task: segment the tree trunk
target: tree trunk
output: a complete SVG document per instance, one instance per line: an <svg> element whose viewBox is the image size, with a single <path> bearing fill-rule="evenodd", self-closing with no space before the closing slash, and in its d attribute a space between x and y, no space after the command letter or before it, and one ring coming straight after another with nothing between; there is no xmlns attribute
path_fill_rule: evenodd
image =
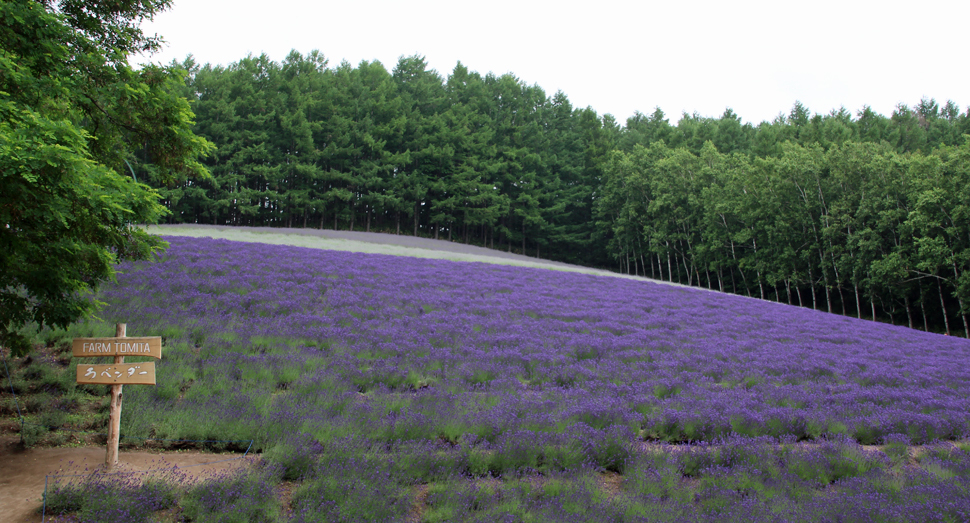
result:
<svg viewBox="0 0 970 523"><path fill-rule="evenodd" d="M854 284L854 290L855 298L857 309L857 318L861 320L861 306L859 292L858 284Z"/></svg>
<svg viewBox="0 0 970 523"><path fill-rule="evenodd" d="M941 307L945 325L945 329L946 335L950 335L951 333L943 294L941 282L937 277L938 289L940 297Z"/></svg>
<svg viewBox="0 0 970 523"><path fill-rule="evenodd" d="M811 264L810 259L809 261L808 267L809 275L811 292L812 296L812 300L813 310L818 310L817 305L817 301L815 287L815 282Z"/></svg>
<svg viewBox="0 0 970 523"><path fill-rule="evenodd" d="M420 216L420 206L419 202L415 202L414 207L414 222L413 224L414 228L414 232L413 234L416 238L418 235L418 231Z"/></svg>
<svg viewBox="0 0 970 523"><path fill-rule="evenodd" d="M908 295L904 295L904 303L906 311L908 321L908 325L910 329L914 328L913 320L910 302Z"/></svg>
<svg viewBox="0 0 970 523"><path fill-rule="evenodd" d="M696 268L691 263L690 267L687 262L687 258L686 255L682 257L684 267L688 277L688 281L687 285L692 287L693 283L693 276L696 275Z"/></svg>
<svg viewBox="0 0 970 523"><path fill-rule="evenodd" d="M845 302L841 286L841 281L836 262L835 264L834 249L830 253L832 259L833 265L833 271L835 275L835 280L836 288L839 294L842 311L842 315L845 316L846 315ZM830 245L831 248L831 242Z"/></svg>
<svg viewBox="0 0 970 523"><path fill-rule="evenodd" d="M352 199L349 203L350 215L350 226L349 230L354 232L355 220L355 209L353 200Z"/></svg>
<svg viewBox="0 0 970 523"><path fill-rule="evenodd" d="M825 292L827 305L827 312L832 313L831 295L827 274L822 267L823 275Z"/></svg>
<svg viewBox="0 0 970 523"><path fill-rule="evenodd" d="M962 297L959 292L958 288L956 294L960 310L961 318L965 328L965 334L966 338L970 339L970 325L968 325L968 321L966 315L963 311L964 311L964 303ZM958 281L959 283L959 273L955 261L951 260L952 265L955 277L954 280L955 287Z"/></svg>
<svg viewBox="0 0 970 523"><path fill-rule="evenodd" d="M370 232L372 209L370 205L367 206L366 217L366 232Z"/></svg>
<svg viewBox="0 0 970 523"><path fill-rule="evenodd" d="M671 258L669 250L669 242L667 243L668 249L667 254L668 276L668 281L672 281L672 267Z"/></svg>
<svg viewBox="0 0 970 523"><path fill-rule="evenodd" d="M678 283L683 283L683 279L680 275L679 268L680 266L684 266L686 275L688 278L687 286L691 285L691 275L686 262L686 258L678 256L675 251L674 255L674 266L678 266Z"/></svg>
<svg viewBox="0 0 970 523"><path fill-rule="evenodd" d="M920 297L920 306L922 314L924 325L924 331L928 333L928 319L926 311L925 297L925 293L921 288L920 292L921 296Z"/></svg>
<svg viewBox="0 0 970 523"><path fill-rule="evenodd" d="M732 238L731 243L731 252L735 265L740 271L740 268L737 260L735 246ZM736 281L733 268L731 271L732 287L732 294L738 294L736 290ZM746 282L743 271L741 273L743 282L747 288ZM724 216L721 214L722 220L724 220ZM725 223L725 227L727 227L726 220Z"/></svg>

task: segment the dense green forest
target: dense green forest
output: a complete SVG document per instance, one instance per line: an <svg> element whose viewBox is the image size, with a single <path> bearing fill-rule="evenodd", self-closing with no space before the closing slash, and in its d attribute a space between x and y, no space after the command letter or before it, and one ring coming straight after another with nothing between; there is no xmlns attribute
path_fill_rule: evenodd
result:
<svg viewBox="0 0 970 523"><path fill-rule="evenodd" d="M184 92L196 115L195 132L218 146L206 162L213 179L166 186L156 180L148 153L132 159L140 179L160 189L172 222L342 229L410 234L472 243L567 262L601 267L924 329L970 334L970 171L970 112L925 98L913 107L899 105L889 118L864 107L854 115L844 108L818 115L797 101L787 114L753 126L728 109L718 118L683 114L675 125L658 109L648 116L638 113L621 123L590 108L574 108L562 91L552 95L511 75L480 75L459 63L447 78L430 69L422 56L402 57L391 72L378 62L331 66L321 53L292 53L280 62L252 55L226 67L197 64L187 58Z"/></svg>

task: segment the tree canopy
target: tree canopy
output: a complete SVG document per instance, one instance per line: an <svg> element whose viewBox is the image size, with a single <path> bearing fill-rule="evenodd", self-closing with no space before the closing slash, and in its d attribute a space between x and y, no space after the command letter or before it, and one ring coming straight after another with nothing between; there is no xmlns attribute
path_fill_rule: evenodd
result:
<svg viewBox="0 0 970 523"><path fill-rule="evenodd" d="M170 5L170 1L134 0L107 2L74 0L46 1L11 0L0 3L0 343L20 355L29 347L20 331L27 324L65 326L97 310L91 292L114 275L114 263L126 259L146 259L165 244L133 224L155 222L167 212L154 188L133 180L131 164L136 164L162 185L179 183L188 178L205 179L209 173L199 160L212 145L192 132L193 117L183 93L185 74L178 68L149 65L136 70L127 63L131 54L156 50L160 39L143 35L138 25Z"/></svg>

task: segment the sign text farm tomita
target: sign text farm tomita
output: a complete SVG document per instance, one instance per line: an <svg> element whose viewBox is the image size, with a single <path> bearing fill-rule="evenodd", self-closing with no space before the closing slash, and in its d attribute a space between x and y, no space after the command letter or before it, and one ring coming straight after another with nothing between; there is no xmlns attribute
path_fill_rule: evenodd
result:
<svg viewBox="0 0 970 523"><path fill-rule="evenodd" d="M146 356L161 359L161 337L141 337L139 338L74 338L72 346L72 353L74 357L115 356Z"/></svg>

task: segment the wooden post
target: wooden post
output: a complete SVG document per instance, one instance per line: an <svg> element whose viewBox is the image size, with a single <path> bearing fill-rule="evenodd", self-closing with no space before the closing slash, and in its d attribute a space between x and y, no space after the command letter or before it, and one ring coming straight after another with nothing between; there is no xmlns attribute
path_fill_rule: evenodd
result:
<svg viewBox="0 0 970 523"><path fill-rule="evenodd" d="M122 394L123 384L155 385L155 362L124 364L125 354L161 359L162 355L161 337L146 337L126 338L126 323L117 323L116 328L116 336L112 338L75 338L72 342L72 356L80 358L114 356L114 363L110 365L102 364L79 364L77 368L77 383L90 384L107 384L111 386L111 391L105 467L105 472L112 472L118 464L118 456L120 436L120 422L123 398Z"/></svg>
<svg viewBox="0 0 970 523"><path fill-rule="evenodd" d="M113 384L111 387L111 394L109 418L106 456L105 465L106 472L113 472L118 462L118 458L120 434L120 420L122 408L122 392L123 384ZM126 338L126 323L118 323L116 326L116 332L115 337L120 338ZM124 356L118 355L114 357L114 364L124 363Z"/></svg>

